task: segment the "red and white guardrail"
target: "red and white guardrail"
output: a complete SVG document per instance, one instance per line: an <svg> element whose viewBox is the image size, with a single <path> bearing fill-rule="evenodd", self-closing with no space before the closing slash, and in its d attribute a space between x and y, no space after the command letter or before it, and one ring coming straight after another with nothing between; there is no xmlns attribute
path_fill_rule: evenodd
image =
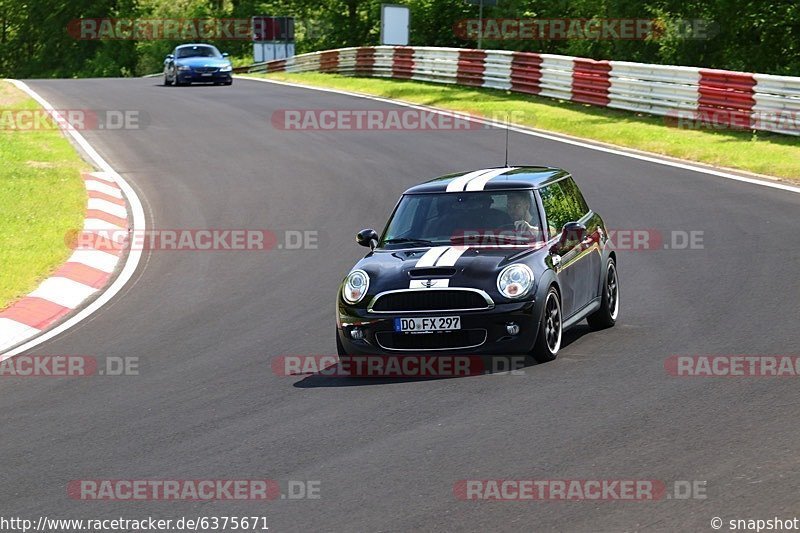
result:
<svg viewBox="0 0 800 533"><path fill-rule="evenodd" d="M249 72L303 72L314 71L352 75L395 78L501 89L606 107L664 116L684 127L716 126L769 131L800 136L800 77L780 76L708 69L617 61L603 61L567 56L510 51L425 47L377 46L339 49L305 54L286 59L257 64L249 68Z"/></svg>

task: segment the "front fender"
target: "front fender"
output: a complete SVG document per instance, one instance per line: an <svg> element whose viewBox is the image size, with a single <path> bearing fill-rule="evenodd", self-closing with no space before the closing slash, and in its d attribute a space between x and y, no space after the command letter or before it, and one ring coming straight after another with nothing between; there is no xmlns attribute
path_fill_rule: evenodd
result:
<svg viewBox="0 0 800 533"><path fill-rule="evenodd" d="M561 292L560 285L556 274L553 270L549 269L544 271L537 283L534 299L539 310L539 315L540 319L544 308L543 302L544 303L547 293L551 286L555 286L560 298Z"/></svg>

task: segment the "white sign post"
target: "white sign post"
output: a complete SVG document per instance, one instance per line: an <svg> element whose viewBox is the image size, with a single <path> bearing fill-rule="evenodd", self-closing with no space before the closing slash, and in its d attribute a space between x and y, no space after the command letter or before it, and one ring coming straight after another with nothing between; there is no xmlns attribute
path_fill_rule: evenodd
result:
<svg viewBox="0 0 800 533"><path fill-rule="evenodd" d="M392 45L405 46L409 44L409 33L410 11L408 7L399 5L387 4L381 4L381 30L380 41L381 45Z"/></svg>

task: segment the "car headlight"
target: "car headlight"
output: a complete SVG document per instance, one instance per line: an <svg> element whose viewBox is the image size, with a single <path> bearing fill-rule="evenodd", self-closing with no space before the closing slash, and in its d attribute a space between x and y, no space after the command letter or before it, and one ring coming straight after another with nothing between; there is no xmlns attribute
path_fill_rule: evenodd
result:
<svg viewBox="0 0 800 533"><path fill-rule="evenodd" d="M530 289L533 285L534 279L533 273L527 265L521 264L513 264L504 268L497 277L497 286L500 293L507 298L514 299L524 296Z"/></svg>
<svg viewBox="0 0 800 533"><path fill-rule="evenodd" d="M345 279L345 280L342 292L343 299L350 304L354 304L358 302L366 295L369 284L369 276L364 270L352 270Z"/></svg>
<svg viewBox="0 0 800 533"><path fill-rule="evenodd" d="M185 71L190 70L190 68L189 66L179 65L175 68L180 71Z"/></svg>
<svg viewBox="0 0 800 533"><path fill-rule="evenodd" d="M232 65L226 65L228 66L224 66L219 69L219 72L231 72L232 70Z"/></svg>

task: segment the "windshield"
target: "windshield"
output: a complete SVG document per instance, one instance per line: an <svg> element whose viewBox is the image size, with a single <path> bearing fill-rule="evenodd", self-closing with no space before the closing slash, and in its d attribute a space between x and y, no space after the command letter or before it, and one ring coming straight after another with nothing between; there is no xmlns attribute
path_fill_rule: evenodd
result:
<svg viewBox="0 0 800 533"><path fill-rule="evenodd" d="M541 241L539 213L531 190L515 190L511 191L413 194L403 196L385 229L379 247L396 248L418 245L426 246L460 244L474 246L485 245L528 245Z"/></svg>
<svg viewBox="0 0 800 533"><path fill-rule="evenodd" d="M214 46L193 46L191 47L178 48L177 53L177 58L206 57L221 58L222 57L219 51Z"/></svg>

